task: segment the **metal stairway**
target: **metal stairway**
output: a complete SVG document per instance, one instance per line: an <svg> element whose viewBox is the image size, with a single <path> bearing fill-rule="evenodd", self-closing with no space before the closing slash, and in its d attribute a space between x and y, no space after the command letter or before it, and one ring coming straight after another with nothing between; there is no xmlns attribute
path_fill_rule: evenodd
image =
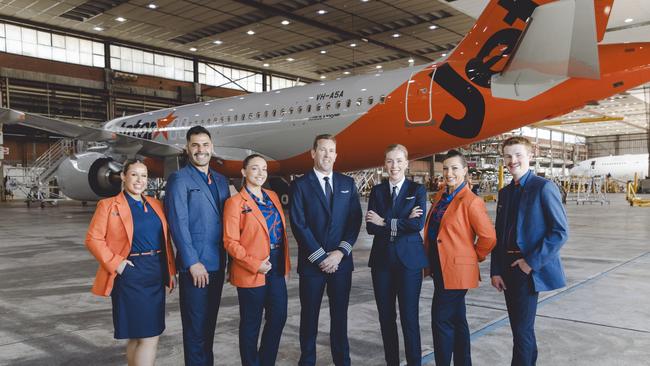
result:
<svg viewBox="0 0 650 366"><path fill-rule="evenodd" d="M26 192L28 205L34 202L40 202L42 207L45 202L56 202L57 199L63 199L64 197L57 193L57 186L50 183L57 169L61 162L74 152L75 144L74 140L70 139L61 139L36 159L26 172L23 184L23 188Z"/></svg>

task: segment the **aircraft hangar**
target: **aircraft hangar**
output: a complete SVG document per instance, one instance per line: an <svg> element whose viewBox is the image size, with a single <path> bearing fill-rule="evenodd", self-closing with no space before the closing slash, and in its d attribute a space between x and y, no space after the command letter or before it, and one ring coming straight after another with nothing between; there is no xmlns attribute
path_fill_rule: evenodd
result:
<svg viewBox="0 0 650 366"><path fill-rule="evenodd" d="M492 224L496 219L498 190L514 179L504 164L502 142L512 136L526 136L534 145L530 170L556 184L570 225L568 238L560 252L567 285L539 294L535 324L539 365L644 365L650 356L650 287L645 279L650 273L650 66L642 51L650 47L650 4L644 0L559 0L574 17L553 14L552 0L413 0L392 2L381 0L153 0L5 0L0 3L0 272L0 365L125 365L126 341L114 339L111 298L91 294L98 263L83 244L98 199L121 191L118 172L126 157L144 157L150 172L148 192L164 198L167 176L184 165L185 131L194 124L210 129L214 146L211 166L230 177L230 195L241 186L241 161L249 153L260 153L269 160L269 172L285 184L271 185L284 198L290 181L311 170L310 141L320 132L337 134L338 157L333 169L354 178L365 218L371 188L389 176L382 155L388 143L404 144L412 156L406 178L426 186L429 199L445 188L442 163L449 148L465 154L472 191L483 199ZM373 239L363 222L356 242L347 320L351 364L386 365L369 260ZM490 258L480 264L480 285L465 295L473 365L508 365L512 359L513 339L504 295L490 285ZM301 357L298 247L285 206L292 269L287 281L288 309L276 365L295 365ZM213 344L216 365L241 365L238 340L240 316L237 288L225 282ZM157 365L184 365L184 344L178 290L166 297L165 324L156 355ZM507 90L510 73L535 57L536 41L548 56L564 55L564 69L548 78L533 77ZM422 365L436 365L432 329L433 281L425 277L418 303ZM329 302L322 300L315 365L332 365ZM632 75L595 93L607 70L627 56L641 60L625 66L619 74ZM476 134L445 127L443 116L460 125L479 109L483 114ZM501 33L476 22L487 7L505 15ZM571 87L576 80L590 86L536 103L544 94ZM521 108L521 119L489 119L490 113L508 117L507 108ZM468 67L451 66L465 52L475 52ZM400 363L407 365L401 327L398 346ZM465 83L460 88L444 87L451 74ZM564 29L573 32L573 38L543 36ZM620 47L621 55L607 59L606 47ZM584 45L584 35L594 38L592 48ZM541 61L538 70L558 70ZM521 16L525 2L532 17ZM483 99L462 99L477 92ZM106 160L91 160L86 166L80 156ZM517 80L531 76L523 70ZM534 96L520 97L531 89Z"/></svg>

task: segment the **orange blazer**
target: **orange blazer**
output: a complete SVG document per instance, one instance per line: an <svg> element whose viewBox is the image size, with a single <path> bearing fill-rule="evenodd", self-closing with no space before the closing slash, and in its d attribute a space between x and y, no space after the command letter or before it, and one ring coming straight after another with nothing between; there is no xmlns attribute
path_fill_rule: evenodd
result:
<svg viewBox="0 0 650 366"><path fill-rule="evenodd" d="M479 263L484 260L496 244L496 235L494 227L488 215L483 200L471 192L467 184L454 198L448 207L442 219L437 240L444 285L445 289L463 289L476 288L480 280ZM434 207L441 198L444 191L440 191L434 197L432 207L427 217L424 234L425 253L429 253L429 247L436 238L428 238L428 227ZM427 269L425 275L429 274Z"/></svg>
<svg viewBox="0 0 650 366"><path fill-rule="evenodd" d="M224 247L231 257L229 280L234 286L245 288L259 287L265 285L265 275L257 272L263 260L270 256L270 239L266 220L256 203L243 187L240 192L227 199L225 204L223 221L224 225ZM287 235L287 228L281 204L275 192L263 189L268 195L280 214L284 230L284 237L285 275L290 272L290 264Z"/></svg>
<svg viewBox="0 0 650 366"><path fill-rule="evenodd" d="M92 219L86 236L85 245L99 263L99 267L97 271L95 280L91 292L97 295L106 296L110 295L116 275L116 270L121 262L128 257L131 249L134 228L130 208L126 198L123 193L99 201ZM151 206L162 222L165 244L164 253L166 257L168 273L168 287L172 288L172 279L176 274L170 238L168 234L168 228L162 205L157 199L147 196L143 196L147 203Z"/></svg>

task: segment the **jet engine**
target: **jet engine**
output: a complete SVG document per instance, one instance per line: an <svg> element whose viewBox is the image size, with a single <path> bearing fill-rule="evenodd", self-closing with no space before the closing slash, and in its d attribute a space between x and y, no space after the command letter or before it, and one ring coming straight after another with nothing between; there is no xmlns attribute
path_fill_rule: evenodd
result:
<svg viewBox="0 0 650 366"><path fill-rule="evenodd" d="M71 156L62 162L57 169L56 175L58 184L64 194L69 198L82 201L96 201L102 198L113 196L117 194L121 191L121 180L120 176L121 164L113 160L112 158L97 152L86 152Z"/></svg>

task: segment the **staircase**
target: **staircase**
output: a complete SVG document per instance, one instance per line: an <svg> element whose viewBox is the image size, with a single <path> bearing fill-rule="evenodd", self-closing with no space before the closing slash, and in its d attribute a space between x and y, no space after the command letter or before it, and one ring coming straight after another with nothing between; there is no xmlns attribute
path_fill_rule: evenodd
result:
<svg viewBox="0 0 650 366"><path fill-rule="evenodd" d="M376 168L372 168L374 169L363 170L345 173L347 175L353 178L360 196L368 196L373 186L381 182L381 174L378 174Z"/></svg>
<svg viewBox="0 0 650 366"><path fill-rule="evenodd" d="M50 183L58 167L67 157L73 153L75 144L74 140L68 139L61 139L35 160L33 164L27 170L25 175L23 184L28 191L28 201L38 201L42 202L47 199L58 199L63 198L54 193L55 189L58 188Z"/></svg>

